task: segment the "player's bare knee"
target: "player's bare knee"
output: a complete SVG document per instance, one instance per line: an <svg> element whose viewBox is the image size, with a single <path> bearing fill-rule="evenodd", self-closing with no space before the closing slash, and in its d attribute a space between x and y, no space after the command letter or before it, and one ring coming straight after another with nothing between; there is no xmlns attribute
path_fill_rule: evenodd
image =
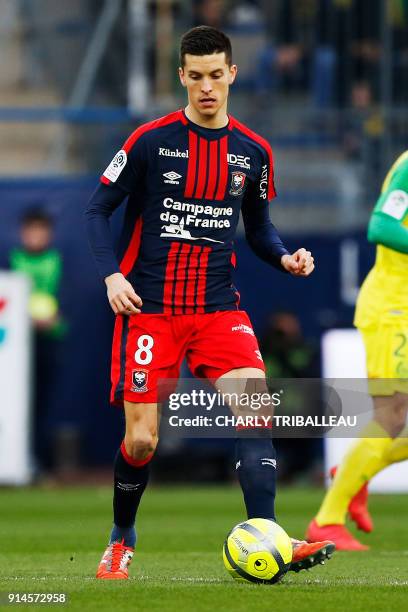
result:
<svg viewBox="0 0 408 612"><path fill-rule="evenodd" d="M125 444L128 452L133 459L138 460L142 460L155 452L158 441L158 436L156 432L144 431L140 432L136 432L132 434L127 434L125 438Z"/></svg>

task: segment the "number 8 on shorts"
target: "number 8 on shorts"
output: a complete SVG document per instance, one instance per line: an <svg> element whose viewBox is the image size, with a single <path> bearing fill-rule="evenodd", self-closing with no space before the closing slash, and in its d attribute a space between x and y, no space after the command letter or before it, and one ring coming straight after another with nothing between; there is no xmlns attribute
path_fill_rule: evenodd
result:
<svg viewBox="0 0 408 612"><path fill-rule="evenodd" d="M139 337L137 343L138 348L135 353L134 357L137 364L144 365L148 365L152 360L153 356L151 350L154 344L152 336L144 334Z"/></svg>

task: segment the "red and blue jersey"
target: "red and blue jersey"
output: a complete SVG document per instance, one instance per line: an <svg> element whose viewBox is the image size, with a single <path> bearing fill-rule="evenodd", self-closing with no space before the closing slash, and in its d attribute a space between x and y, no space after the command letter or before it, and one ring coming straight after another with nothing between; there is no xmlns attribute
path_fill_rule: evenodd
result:
<svg viewBox="0 0 408 612"><path fill-rule="evenodd" d="M267 141L230 116L227 127L216 129L204 128L190 121L183 111L178 111L140 126L127 140L101 177L102 184L92 197L87 210L90 240L101 275L105 277L120 270L131 283L143 302L142 313L192 314L236 309L239 296L232 282L232 271L235 264L234 239L241 209L247 233L254 235L253 229L261 236L267 226L273 228L269 221L268 204L275 195L272 151ZM105 235L104 221L127 195L127 203L119 259L115 258ZM274 233L272 249L277 265L282 254L288 253ZM264 253L257 253L268 261L268 245L264 246ZM98 217L102 225L97 229Z"/></svg>

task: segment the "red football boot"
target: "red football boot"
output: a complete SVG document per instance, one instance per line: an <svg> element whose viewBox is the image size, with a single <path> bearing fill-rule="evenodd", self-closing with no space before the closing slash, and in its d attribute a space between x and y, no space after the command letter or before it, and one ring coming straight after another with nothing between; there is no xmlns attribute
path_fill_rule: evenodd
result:
<svg viewBox="0 0 408 612"><path fill-rule="evenodd" d="M319 527L314 518L307 528L306 539L310 542L317 542L323 540L329 540L335 544L336 550L359 551L364 551L369 549L369 547L363 544L353 537L344 525L338 524L326 525Z"/></svg>
<svg viewBox="0 0 408 612"><path fill-rule="evenodd" d="M109 544L105 551L97 570L96 578L115 580L128 579L128 567L132 559L134 550L133 548L124 546L123 541Z"/></svg>
<svg viewBox="0 0 408 612"><path fill-rule="evenodd" d="M304 569L308 569L318 564L324 564L326 559L330 559L336 547L332 541L323 541L311 543L304 541L297 540L292 538L293 554L292 561L288 571L293 571L298 572Z"/></svg>
<svg viewBox="0 0 408 612"><path fill-rule="evenodd" d="M368 509L368 482L366 482L356 494L349 503L348 510L350 517L356 524L357 528L369 534L373 529L373 522ZM330 477L333 479L337 471L337 467L333 467L330 471Z"/></svg>

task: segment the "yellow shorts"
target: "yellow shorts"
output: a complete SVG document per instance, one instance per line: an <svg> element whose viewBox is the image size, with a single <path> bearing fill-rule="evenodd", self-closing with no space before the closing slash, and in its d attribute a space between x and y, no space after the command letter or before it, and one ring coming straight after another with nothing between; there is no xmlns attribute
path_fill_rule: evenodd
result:
<svg viewBox="0 0 408 612"><path fill-rule="evenodd" d="M365 346L370 395L391 396L396 392L408 393L408 324L404 322L398 325L387 323L378 323L379 326L359 327Z"/></svg>

